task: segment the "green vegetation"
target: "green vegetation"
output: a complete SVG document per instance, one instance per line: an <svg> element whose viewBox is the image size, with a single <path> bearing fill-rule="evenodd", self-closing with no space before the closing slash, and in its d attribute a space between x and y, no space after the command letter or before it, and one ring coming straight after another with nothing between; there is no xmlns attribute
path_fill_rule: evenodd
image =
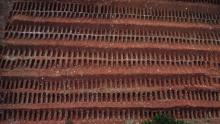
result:
<svg viewBox="0 0 220 124"><path fill-rule="evenodd" d="M159 114L157 115L153 118L153 119L148 121L144 121L144 123L142 124L189 124L181 120L177 120L174 118L165 114Z"/></svg>
<svg viewBox="0 0 220 124"><path fill-rule="evenodd" d="M165 114L159 114L155 116L154 117L152 120L144 121L143 124L190 124L181 120L178 120L172 117ZM65 124L74 124L73 121L68 119L68 120L65 121ZM131 124L135 123L131 120L130 120L125 123L127 124Z"/></svg>
<svg viewBox="0 0 220 124"><path fill-rule="evenodd" d="M65 124L73 124L72 120L67 120L66 119Z"/></svg>

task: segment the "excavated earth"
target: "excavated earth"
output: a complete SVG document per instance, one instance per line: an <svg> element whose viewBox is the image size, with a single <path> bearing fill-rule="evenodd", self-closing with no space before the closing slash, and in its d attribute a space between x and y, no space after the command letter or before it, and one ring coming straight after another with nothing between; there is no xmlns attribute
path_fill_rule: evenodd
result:
<svg viewBox="0 0 220 124"><path fill-rule="evenodd" d="M141 124L144 120L148 120L160 113L165 113L179 119L193 123L220 124L220 0L214 0L18 0L10 1L4 0L0 3L1 25L0 64L0 124L65 124L65 120L71 120L76 124Z"/></svg>

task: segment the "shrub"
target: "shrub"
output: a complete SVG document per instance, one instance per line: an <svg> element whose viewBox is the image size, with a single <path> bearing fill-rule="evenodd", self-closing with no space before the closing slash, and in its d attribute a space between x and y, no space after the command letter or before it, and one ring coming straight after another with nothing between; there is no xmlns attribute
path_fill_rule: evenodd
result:
<svg viewBox="0 0 220 124"><path fill-rule="evenodd" d="M65 124L73 124L72 120L67 120L66 119Z"/></svg>
<svg viewBox="0 0 220 124"><path fill-rule="evenodd" d="M180 120L177 120L174 118L165 114L159 114L157 115L153 118L153 119L148 121L144 121L144 123L142 124L189 124L185 122Z"/></svg>

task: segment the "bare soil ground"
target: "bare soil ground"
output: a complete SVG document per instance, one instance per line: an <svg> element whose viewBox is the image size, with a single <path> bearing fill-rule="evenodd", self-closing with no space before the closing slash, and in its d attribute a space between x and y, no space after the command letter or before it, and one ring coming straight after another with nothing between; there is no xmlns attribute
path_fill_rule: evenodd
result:
<svg viewBox="0 0 220 124"><path fill-rule="evenodd" d="M149 0L115 0L111 1L91 0L22 0L9 1L3 0L0 4L0 23L1 35L0 58L0 124L15 123L24 124L62 124L67 120L73 120L74 123L85 124L91 123L106 124L140 123L160 113L166 113L178 119L185 120L193 124L218 124L220 117L220 6L219 0L161 0L157 1Z"/></svg>

